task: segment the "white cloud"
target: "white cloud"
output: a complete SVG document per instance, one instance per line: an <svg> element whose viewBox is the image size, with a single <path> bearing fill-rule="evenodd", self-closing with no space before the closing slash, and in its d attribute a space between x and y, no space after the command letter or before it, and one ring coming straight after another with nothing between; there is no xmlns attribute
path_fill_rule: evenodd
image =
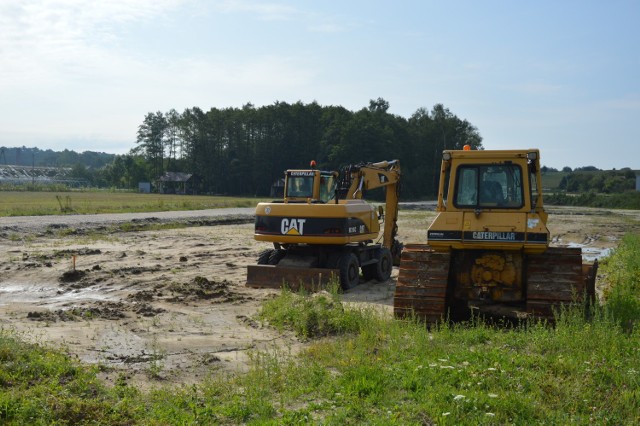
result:
<svg viewBox="0 0 640 426"><path fill-rule="evenodd" d="M124 0L102 1L68 0L41 0L25 3L0 3L0 87L37 84L41 82L45 84L52 84L70 72L76 73L103 68L112 57L106 52L118 39L118 25L152 19L179 5L184 0Z"/></svg>

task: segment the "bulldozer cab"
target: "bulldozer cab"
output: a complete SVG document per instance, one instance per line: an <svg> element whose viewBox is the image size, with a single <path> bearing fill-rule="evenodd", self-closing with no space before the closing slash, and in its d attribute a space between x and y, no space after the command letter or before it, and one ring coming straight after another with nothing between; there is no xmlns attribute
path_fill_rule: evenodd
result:
<svg viewBox="0 0 640 426"><path fill-rule="evenodd" d="M457 211L473 209L477 211L492 210L514 210L543 212L541 195L539 190L540 184L538 150L522 151L444 151L441 173L444 178L440 180L438 211Z"/></svg>
<svg viewBox="0 0 640 426"><path fill-rule="evenodd" d="M337 172L314 170L289 170L285 172L285 202L314 202L327 203L335 198L337 181Z"/></svg>
<svg viewBox="0 0 640 426"><path fill-rule="evenodd" d="M438 215L429 228L428 235L429 244L437 251L476 249L481 250L522 250L526 253L542 253L549 245L549 233L546 225L547 215L544 210L540 190L539 155L537 149L488 151L478 150L445 150L443 154L437 211Z"/></svg>

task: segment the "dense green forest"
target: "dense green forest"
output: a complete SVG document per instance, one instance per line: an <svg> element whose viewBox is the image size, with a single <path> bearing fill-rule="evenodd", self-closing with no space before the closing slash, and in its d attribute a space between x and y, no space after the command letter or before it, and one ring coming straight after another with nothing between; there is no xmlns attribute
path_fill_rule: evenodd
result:
<svg viewBox="0 0 640 426"><path fill-rule="evenodd" d="M474 126L466 120L460 119L441 104L435 105L430 112L421 107L408 119L388 113L389 105L384 99L371 100L368 107L354 112L339 106L321 106L314 102L309 104L276 102L272 105L257 108L249 103L241 108L211 109L205 112L198 108L187 109L181 114L174 110L147 114L138 130L137 145L131 152L133 161L121 157L121 163L111 165L122 170L123 186L136 181L126 177L136 173L127 171L128 166L142 165L134 159L142 157L149 176L159 176L165 171L180 171L196 174L200 181L200 192L218 194L268 196L272 183L282 176L286 168L308 168L310 160L316 160L318 168L336 170L345 164L400 159L403 173L403 193L406 198L434 195L439 172L440 156L443 149L461 149L465 143L480 149L482 139Z"/></svg>

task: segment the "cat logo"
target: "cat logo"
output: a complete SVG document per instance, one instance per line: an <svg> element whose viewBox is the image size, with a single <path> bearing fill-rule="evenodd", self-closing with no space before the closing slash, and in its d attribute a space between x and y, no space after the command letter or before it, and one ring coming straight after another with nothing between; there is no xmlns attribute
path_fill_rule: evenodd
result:
<svg viewBox="0 0 640 426"><path fill-rule="evenodd" d="M284 235L303 235L303 229L306 219L293 219L283 218L281 222L281 233Z"/></svg>

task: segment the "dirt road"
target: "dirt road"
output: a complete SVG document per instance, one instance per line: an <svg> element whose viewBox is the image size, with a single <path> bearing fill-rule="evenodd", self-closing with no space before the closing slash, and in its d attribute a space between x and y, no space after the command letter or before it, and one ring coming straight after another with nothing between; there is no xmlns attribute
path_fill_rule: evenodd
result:
<svg viewBox="0 0 640 426"><path fill-rule="evenodd" d="M57 345L87 363L101 363L105 380L114 381L121 373L132 383L145 387L175 383L186 384L197 382L212 373L241 371L246 368L251 352L257 350L295 351L303 344L290 335L278 333L254 320L262 301L275 295L277 291L252 289L244 287L246 268L268 244L253 241L253 209L222 210L122 215L70 216L34 218L0 218L0 327L19 331L29 340ZM626 232L640 232L640 212L552 208L549 222L555 245L581 245L591 256L601 256L614 247ZM397 270L386 283L365 283L343 295L346 302L375 304L390 313ZM435 213L418 209L401 211L399 219L400 239L405 242L424 242L427 225ZM127 232L108 226L114 223L155 223L164 221L180 222L185 227L179 229Z"/></svg>

